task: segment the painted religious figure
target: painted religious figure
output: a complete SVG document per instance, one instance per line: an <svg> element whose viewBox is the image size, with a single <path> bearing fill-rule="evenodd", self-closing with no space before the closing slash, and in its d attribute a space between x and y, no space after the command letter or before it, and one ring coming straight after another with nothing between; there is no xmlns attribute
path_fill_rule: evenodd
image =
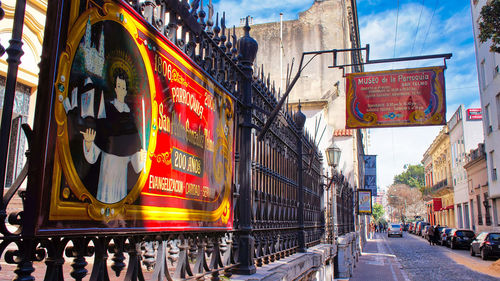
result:
<svg viewBox="0 0 500 281"><path fill-rule="evenodd" d="M66 200L85 200L86 196L90 195L103 204L113 204L121 201L136 187L141 174L145 169L150 121L150 103L148 83L140 83L147 80L145 66L138 49L133 39L123 26L113 21L101 21L91 24L89 18L82 38L76 51L71 70L68 95L62 102L67 116L69 147L73 167L79 179L70 181L68 185L62 185L62 193L66 194ZM108 210L105 208L100 211L107 215ZM111 216L114 208L109 208L109 213ZM75 179L70 174L68 178Z"/></svg>
<svg viewBox="0 0 500 281"><path fill-rule="evenodd" d="M135 172L139 174L144 167L146 152L142 147L140 137L130 109L125 100L127 93L127 83L128 78L126 72L122 69L116 68L113 75L115 85L114 89L116 96L112 101L108 102L101 98L97 119L97 131L89 128L81 132L84 138L83 145L83 149L85 158L90 164L94 164L101 155L99 178L96 199L104 203L114 203L123 199L127 194L127 177L129 163Z"/></svg>

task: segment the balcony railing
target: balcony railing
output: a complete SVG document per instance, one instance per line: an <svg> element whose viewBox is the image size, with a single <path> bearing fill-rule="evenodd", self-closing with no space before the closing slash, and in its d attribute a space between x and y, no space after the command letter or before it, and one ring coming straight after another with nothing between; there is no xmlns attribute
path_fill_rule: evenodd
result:
<svg viewBox="0 0 500 281"><path fill-rule="evenodd" d="M451 185L448 185L448 180L446 179L444 179L433 186L429 189L428 194L432 194L445 189L447 188L451 189L452 188Z"/></svg>

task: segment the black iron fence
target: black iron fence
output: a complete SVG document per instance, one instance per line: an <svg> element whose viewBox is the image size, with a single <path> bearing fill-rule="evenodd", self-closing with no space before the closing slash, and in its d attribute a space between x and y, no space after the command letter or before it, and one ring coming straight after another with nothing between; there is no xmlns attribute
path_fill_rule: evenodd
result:
<svg viewBox="0 0 500 281"><path fill-rule="evenodd" d="M218 281L222 275L229 277L235 272L251 275L258 267L320 243L325 227L324 210L322 204L323 191L321 157L313 141L303 131L305 117L300 111L294 114L283 110L262 141L257 141L256 132L266 121L268 114L277 104L277 93L262 73L254 75L252 65L258 45L250 36L248 23L245 29L245 36L237 40L234 30L226 27L224 15L215 14L210 6L207 12L200 1L159 0L155 1L129 1L130 5L152 25L180 48L210 76L236 98L236 133L235 174L233 183L234 229L228 232L179 232L135 234L117 234L41 237L23 236L22 228L32 228L33 218L23 217L24 210L32 207L24 191L18 190L26 176L29 182L35 180L41 168L33 160L40 148L36 141L40 131L46 128L44 118L35 121L33 131L24 126L29 143L28 162L17 180L2 198L0 207L1 228L0 253L4 254L5 263L17 265L16 280L33 280L34 262L45 261L45 280L63 280L65 259L72 259L70 276L76 280L81 280L90 274L90 280L108 280L111 270L129 280L144 280L144 270L150 269L149 275L155 280L211 277ZM339 188L336 197L339 233L353 232L353 196L351 188ZM50 34L51 26L47 24L40 73L40 81L51 81L51 73L55 68L49 64L48 58L56 48L58 34ZM2 121L2 147L5 155L8 142L10 119L5 121L12 109L14 86L6 87ZM15 84L20 55L19 40L13 40L7 52L9 56L8 86ZM47 18L60 16L56 13L72 2L51 0L48 5ZM21 28L26 1L18 1L15 12L17 20L14 27ZM8 214L7 207L17 192L23 203L23 208ZM50 99L51 93L40 90L38 100ZM40 112L38 116L50 116L50 111ZM90 270L87 262L90 258L94 263ZM91 5L99 5L100 1L90 1ZM107 265L109 258L112 262L109 269ZM2 168L5 170L5 156Z"/></svg>
<svg viewBox="0 0 500 281"><path fill-rule="evenodd" d="M336 223L337 227L337 235L343 235L350 232L354 231L354 223L355 225L354 216L354 193L352 188L344 179L343 175L339 175L341 176L337 176L336 187L336 197L337 219Z"/></svg>

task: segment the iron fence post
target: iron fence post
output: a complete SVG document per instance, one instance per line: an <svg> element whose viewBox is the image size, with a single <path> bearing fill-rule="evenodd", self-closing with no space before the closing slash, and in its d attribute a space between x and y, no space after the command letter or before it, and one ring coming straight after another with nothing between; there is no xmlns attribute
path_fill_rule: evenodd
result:
<svg viewBox="0 0 500 281"><path fill-rule="evenodd" d="M299 202L298 207L298 222L299 226L298 239L298 252L307 252L306 243L306 238L304 216L304 197L303 168L303 143L302 139L303 135L303 130L306 119L306 117L301 111L301 107L299 103L299 110L294 116L295 122L299 131L297 144L298 164L298 198Z"/></svg>
<svg viewBox="0 0 500 281"><path fill-rule="evenodd" d="M252 67L258 48L257 42L249 36L248 17L244 29L246 34L238 41L239 61L243 74L240 79L240 85L239 89L242 97L243 104L241 112L242 116L240 147L239 183L240 187L240 199L239 210L240 214L239 221L240 228L239 245L239 260L238 273L250 275L256 272L256 267L253 262L254 254L255 240L252 233L253 192L252 185L251 164L252 142L252 79L253 71Z"/></svg>
<svg viewBox="0 0 500 281"><path fill-rule="evenodd" d="M9 42L10 44L6 51L8 55L7 61L8 63L8 69L4 97L3 110L2 115L0 133L0 178L1 182L0 191L0 198L3 199L3 195L5 182L5 177L7 165L7 160L11 125L17 77L18 67L21 62L21 56L23 55L22 46L22 36L25 13L26 0L18 0L16 3L13 26L12 33L12 38ZM3 200L0 200L0 210L5 213L5 206L3 206Z"/></svg>

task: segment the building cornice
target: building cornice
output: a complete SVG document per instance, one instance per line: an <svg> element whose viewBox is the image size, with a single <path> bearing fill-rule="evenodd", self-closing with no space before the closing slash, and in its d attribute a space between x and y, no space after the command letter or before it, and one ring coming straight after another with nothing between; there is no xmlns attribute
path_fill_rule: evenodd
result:
<svg viewBox="0 0 500 281"><path fill-rule="evenodd" d="M36 18L29 11L25 11L25 13L24 24L35 34L37 38L41 45L43 42L43 34L44 28L43 24L38 22ZM2 4L2 8L4 9L5 13L5 18L8 19L14 19L15 7L10 6L7 4ZM37 1L29 1L30 4L32 4L43 5L38 3L37 2ZM45 14L46 12L46 8L45 9L41 11ZM46 3L45 2L45 7L46 7Z"/></svg>

